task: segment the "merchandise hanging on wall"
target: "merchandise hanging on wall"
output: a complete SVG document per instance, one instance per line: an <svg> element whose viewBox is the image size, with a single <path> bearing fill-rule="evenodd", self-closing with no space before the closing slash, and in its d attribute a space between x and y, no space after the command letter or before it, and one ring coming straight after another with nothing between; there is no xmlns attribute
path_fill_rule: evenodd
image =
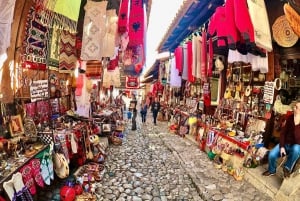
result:
<svg viewBox="0 0 300 201"><path fill-rule="evenodd" d="M293 30L289 24L285 15L283 15L277 18L272 26L272 31L274 40L281 46L284 47L291 47L296 44L297 40L298 42L298 37Z"/></svg>

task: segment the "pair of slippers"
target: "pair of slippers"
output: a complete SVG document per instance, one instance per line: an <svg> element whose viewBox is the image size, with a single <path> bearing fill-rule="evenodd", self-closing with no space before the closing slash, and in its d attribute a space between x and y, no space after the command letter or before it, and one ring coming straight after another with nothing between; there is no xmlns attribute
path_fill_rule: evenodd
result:
<svg viewBox="0 0 300 201"><path fill-rule="evenodd" d="M27 187L27 186L24 185L23 181L23 177L21 173L19 172L18 172L14 174L10 180L3 183L3 187L8 197L11 201L16 200L20 200L33 201L33 199ZM0 197L0 201L2 200Z"/></svg>

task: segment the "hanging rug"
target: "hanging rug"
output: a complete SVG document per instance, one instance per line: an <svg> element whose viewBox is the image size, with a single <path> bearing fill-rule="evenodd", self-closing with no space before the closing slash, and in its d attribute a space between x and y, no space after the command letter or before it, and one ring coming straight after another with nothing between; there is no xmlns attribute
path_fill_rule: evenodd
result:
<svg viewBox="0 0 300 201"><path fill-rule="evenodd" d="M76 54L76 50L75 46L76 42L76 35L67 31L63 31L65 30L61 31L60 40L60 44L59 67L59 72L62 73L72 73L76 65L77 59Z"/></svg>
<svg viewBox="0 0 300 201"><path fill-rule="evenodd" d="M40 18L39 14L35 12L35 8L32 6L29 10L27 17L27 21L25 31L25 38L23 42L24 46L24 60L23 67L28 68L35 69L46 70L46 59L47 51L46 46L47 48L48 33L48 29L40 23Z"/></svg>

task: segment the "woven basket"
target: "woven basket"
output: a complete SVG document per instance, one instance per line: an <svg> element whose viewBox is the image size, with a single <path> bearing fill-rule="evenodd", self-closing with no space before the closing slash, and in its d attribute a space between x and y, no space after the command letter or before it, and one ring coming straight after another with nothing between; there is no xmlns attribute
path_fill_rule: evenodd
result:
<svg viewBox="0 0 300 201"><path fill-rule="evenodd" d="M300 25L300 16L292 6L286 3L284 5L284 12L287 20L292 29L297 36L300 37L300 28L299 23Z"/></svg>
<svg viewBox="0 0 300 201"><path fill-rule="evenodd" d="M296 44L297 40L298 42L298 37L293 30L290 25L285 15L283 15L277 18L272 26L272 31L274 40L278 43L277 44L283 47L291 47Z"/></svg>

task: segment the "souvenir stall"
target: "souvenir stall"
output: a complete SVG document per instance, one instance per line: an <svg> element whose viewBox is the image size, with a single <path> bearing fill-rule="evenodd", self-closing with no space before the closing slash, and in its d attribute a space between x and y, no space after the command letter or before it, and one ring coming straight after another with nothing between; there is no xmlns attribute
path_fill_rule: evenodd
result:
<svg viewBox="0 0 300 201"><path fill-rule="evenodd" d="M139 1L130 6L131 1L63 1L35 1L19 0L11 1L5 0L0 3L3 9L0 13L4 23L0 30L0 35L5 37L5 43L0 44L1 83L0 96L1 105L0 146L0 198L7 200L13 200L15 196L24 195L27 200L32 200L36 195L38 191L52 184L54 180L66 180L75 169L76 181L66 183L61 190L61 200L74 197L95 199L91 194L93 190L92 181L99 181L103 178L106 150L109 144L121 145L125 126L123 120L122 102L113 95L114 88L120 86L121 69L127 76L138 77L142 70L145 61L144 54L145 45L143 40L146 28L148 1ZM102 99L101 94L109 94L108 101L104 102L106 95ZM139 27L133 25L137 20ZM105 38L101 42L96 38ZM119 15L123 15L119 21Z"/></svg>
<svg viewBox="0 0 300 201"><path fill-rule="evenodd" d="M295 22L290 15L298 7L292 2L286 2L274 3L261 1L257 2L249 1L227 1L214 8L214 12L201 23L196 25L194 21L187 21L189 16L193 19L198 17L191 14L195 5L186 4L182 9L186 18L176 17L170 27L159 47L160 51L168 50L175 55L169 58L170 64L170 85L177 88L177 92L181 93L181 97L178 102L174 93L173 103L175 107L173 121L170 126L170 131L184 137L192 133L194 138L199 144L199 148L207 153L209 158L214 160L216 168L222 169L226 172L233 175L235 179L239 180L243 178L245 168L252 168L261 164L265 158L268 149L278 142L280 129L285 118L292 110L292 104L299 96L299 87L296 83L299 77L299 42ZM177 24L189 23L188 27L196 27L192 30L185 30ZM229 23L226 27L222 26L224 20ZM272 11L278 7L283 8L275 12ZM292 33L288 37L286 33Z"/></svg>

